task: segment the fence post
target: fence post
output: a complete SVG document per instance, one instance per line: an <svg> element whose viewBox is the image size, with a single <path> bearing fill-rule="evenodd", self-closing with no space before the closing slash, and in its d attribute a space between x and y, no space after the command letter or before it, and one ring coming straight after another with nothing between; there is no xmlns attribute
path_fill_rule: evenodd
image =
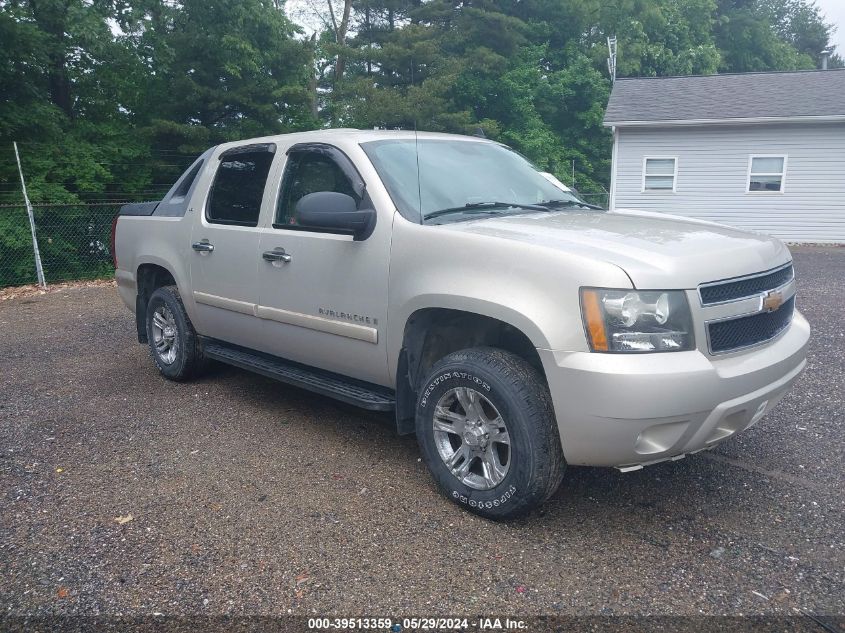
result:
<svg viewBox="0 0 845 633"><path fill-rule="evenodd" d="M36 230L33 210L27 192L18 151L17 143L13 142L14 149L21 182L22 190L29 219L32 237L33 247L38 283L42 288L46 288L46 282L43 270L36 234Z"/></svg>

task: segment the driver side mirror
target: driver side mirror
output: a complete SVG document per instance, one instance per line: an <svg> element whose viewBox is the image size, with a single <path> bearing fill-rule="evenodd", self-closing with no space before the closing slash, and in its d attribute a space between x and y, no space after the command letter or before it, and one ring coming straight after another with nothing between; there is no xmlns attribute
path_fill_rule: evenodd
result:
<svg viewBox="0 0 845 633"><path fill-rule="evenodd" d="M365 240L371 235L375 227L377 215L375 209L368 209L358 210L356 200L347 194L328 191L322 191L305 195L296 203L295 212L297 224L303 227L321 229L353 235L355 241Z"/></svg>

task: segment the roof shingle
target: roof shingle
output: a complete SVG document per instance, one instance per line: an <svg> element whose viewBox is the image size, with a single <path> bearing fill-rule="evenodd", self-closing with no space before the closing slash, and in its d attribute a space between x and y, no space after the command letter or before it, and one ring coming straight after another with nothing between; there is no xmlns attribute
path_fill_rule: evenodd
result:
<svg viewBox="0 0 845 633"><path fill-rule="evenodd" d="M698 76L618 79L614 86L604 120L607 126L635 122L650 123L718 120L771 118L775 119L813 117L845 116L845 69L840 70L733 74Z"/></svg>

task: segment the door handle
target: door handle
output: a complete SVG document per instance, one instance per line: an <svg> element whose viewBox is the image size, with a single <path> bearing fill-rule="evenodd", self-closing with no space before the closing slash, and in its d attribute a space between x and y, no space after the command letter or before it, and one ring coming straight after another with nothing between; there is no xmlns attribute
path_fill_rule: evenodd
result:
<svg viewBox="0 0 845 633"><path fill-rule="evenodd" d="M193 250L200 252L213 252L214 246L206 240L202 241L193 243L192 246Z"/></svg>
<svg viewBox="0 0 845 633"><path fill-rule="evenodd" d="M292 259L291 255L287 254L283 248L278 247L273 250L269 251L265 251L262 256L265 261L272 262L276 262L289 263Z"/></svg>

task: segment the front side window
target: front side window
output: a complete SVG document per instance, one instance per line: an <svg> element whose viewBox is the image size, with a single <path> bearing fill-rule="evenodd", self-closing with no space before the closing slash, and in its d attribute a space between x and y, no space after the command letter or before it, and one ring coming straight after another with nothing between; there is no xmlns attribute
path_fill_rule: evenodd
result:
<svg viewBox="0 0 845 633"><path fill-rule="evenodd" d="M671 157L647 157L644 162L643 185L643 191L663 191L672 192L676 190L677 170L677 158Z"/></svg>
<svg viewBox="0 0 845 633"><path fill-rule="evenodd" d="M236 148L223 153L220 158L220 164L210 191L206 215L208 222L244 226L257 226L262 201L269 171L274 155L275 146L261 146L251 150L247 148Z"/></svg>
<svg viewBox="0 0 845 633"><path fill-rule="evenodd" d="M786 156L750 156L748 190L748 192L765 192L776 193L783 192L786 167Z"/></svg>
<svg viewBox="0 0 845 633"><path fill-rule="evenodd" d="M325 152L305 151L291 152L286 166L274 224L278 228L297 227L295 212L297 202L306 195L318 192L333 192L346 194L354 198L357 204L361 199L344 170Z"/></svg>

